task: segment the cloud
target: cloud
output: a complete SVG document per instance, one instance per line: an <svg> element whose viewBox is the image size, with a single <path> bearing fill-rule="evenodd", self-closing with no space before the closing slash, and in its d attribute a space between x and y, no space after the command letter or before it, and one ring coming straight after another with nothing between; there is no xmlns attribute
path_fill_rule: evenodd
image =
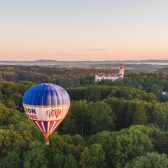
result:
<svg viewBox="0 0 168 168"><path fill-rule="evenodd" d="M26 53L23 55L34 56L61 56L58 54L51 54L37 53Z"/></svg>
<svg viewBox="0 0 168 168"><path fill-rule="evenodd" d="M111 49L101 48L94 48L92 49L88 49L91 51L107 51Z"/></svg>

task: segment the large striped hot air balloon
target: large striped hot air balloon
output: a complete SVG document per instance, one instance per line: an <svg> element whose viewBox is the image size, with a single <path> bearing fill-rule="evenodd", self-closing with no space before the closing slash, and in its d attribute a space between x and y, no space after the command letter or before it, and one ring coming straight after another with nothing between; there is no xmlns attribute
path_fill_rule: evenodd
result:
<svg viewBox="0 0 168 168"><path fill-rule="evenodd" d="M46 144L49 144L48 137L55 130L65 117L68 112L68 110L70 106L70 99L68 94L66 90L61 87L60 86L48 83L43 83L34 86L28 89L24 95L23 100L23 106L26 113L29 119L31 119L36 126L40 129L44 136L46 141Z"/></svg>

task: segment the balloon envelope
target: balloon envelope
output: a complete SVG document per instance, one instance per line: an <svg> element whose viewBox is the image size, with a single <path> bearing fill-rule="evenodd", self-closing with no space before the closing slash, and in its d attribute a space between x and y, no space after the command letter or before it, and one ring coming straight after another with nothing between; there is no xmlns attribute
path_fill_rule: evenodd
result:
<svg viewBox="0 0 168 168"><path fill-rule="evenodd" d="M68 94L66 90L61 87L60 86L49 83L43 83L34 86L28 89L25 93L23 99L23 106L28 118L32 120L36 126L40 129L43 134L45 138L47 143L48 143L48 136L55 130L65 117L68 112L68 110L70 106L70 99Z"/></svg>

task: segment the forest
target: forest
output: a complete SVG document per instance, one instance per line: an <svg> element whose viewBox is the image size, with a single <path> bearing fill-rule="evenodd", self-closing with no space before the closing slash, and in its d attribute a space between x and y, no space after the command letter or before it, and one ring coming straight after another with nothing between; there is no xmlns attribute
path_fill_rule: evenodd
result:
<svg viewBox="0 0 168 168"><path fill-rule="evenodd" d="M114 81L102 81L98 83L94 83L94 73L101 70L83 69L72 69L49 67L0 66L0 168L88 168L168 168L168 77L166 73L126 73L125 79ZM71 103L70 109L68 115L55 132L49 137L50 145L46 145L43 136L37 127L27 118L22 105L22 99L25 92L29 87L42 82L49 82L63 86L70 95Z"/></svg>

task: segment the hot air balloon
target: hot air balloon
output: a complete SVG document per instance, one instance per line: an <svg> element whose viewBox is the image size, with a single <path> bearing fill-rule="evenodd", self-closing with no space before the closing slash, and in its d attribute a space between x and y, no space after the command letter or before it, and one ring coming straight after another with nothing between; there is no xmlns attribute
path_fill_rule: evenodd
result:
<svg viewBox="0 0 168 168"><path fill-rule="evenodd" d="M70 99L68 94L66 90L61 87L60 86L49 83L44 83L33 86L26 91L23 98L23 106L26 113L29 119L31 119L36 126L40 129L44 136L46 141L46 144L50 144L48 139L49 135L53 133L53 132L63 120L68 112L70 105Z"/></svg>

